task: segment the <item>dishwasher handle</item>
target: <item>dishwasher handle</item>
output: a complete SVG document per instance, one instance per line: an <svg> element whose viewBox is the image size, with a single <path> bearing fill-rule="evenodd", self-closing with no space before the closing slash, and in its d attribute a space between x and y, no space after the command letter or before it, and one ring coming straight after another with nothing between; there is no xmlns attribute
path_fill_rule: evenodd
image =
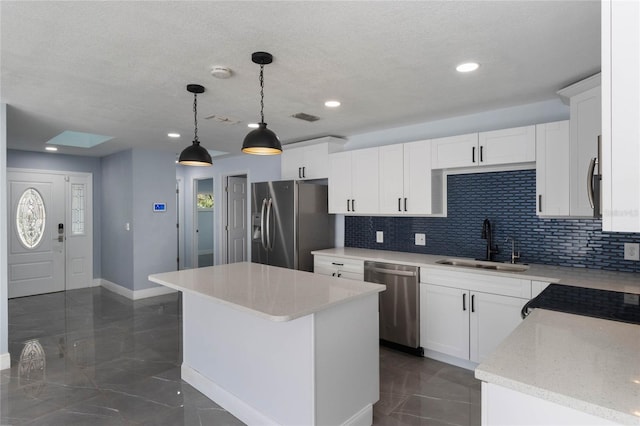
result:
<svg viewBox="0 0 640 426"><path fill-rule="evenodd" d="M406 271L400 270L390 269L375 267L371 267L367 269L374 272L390 275L403 276L409 276L413 277L417 276L417 272L415 271Z"/></svg>

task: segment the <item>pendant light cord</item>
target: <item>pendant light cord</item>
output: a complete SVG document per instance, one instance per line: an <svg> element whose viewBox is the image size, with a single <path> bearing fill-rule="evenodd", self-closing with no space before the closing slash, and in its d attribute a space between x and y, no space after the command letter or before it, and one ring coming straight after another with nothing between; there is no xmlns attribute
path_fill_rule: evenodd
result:
<svg viewBox="0 0 640 426"><path fill-rule="evenodd" d="M198 94L194 93L194 103L193 107L194 115L194 142L199 142L197 132L198 132L197 121L197 95Z"/></svg>
<svg viewBox="0 0 640 426"><path fill-rule="evenodd" d="M261 123L264 123L264 115L263 111L264 107L264 81L263 74L264 66L262 63L260 66L260 73L259 78L261 90L260 94L261 96L261 103L260 101L261 109Z"/></svg>

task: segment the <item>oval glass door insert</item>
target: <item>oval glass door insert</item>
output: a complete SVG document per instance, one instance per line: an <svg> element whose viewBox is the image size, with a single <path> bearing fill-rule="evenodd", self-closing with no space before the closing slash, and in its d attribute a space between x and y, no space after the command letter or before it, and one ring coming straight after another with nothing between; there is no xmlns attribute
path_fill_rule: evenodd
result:
<svg viewBox="0 0 640 426"><path fill-rule="evenodd" d="M46 211L43 198L37 190L33 188L29 188L24 191L17 204L16 219L16 227L17 233L21 242L26 248L31 249L35 248L40 242L44 234L46 221Z"/></svg>

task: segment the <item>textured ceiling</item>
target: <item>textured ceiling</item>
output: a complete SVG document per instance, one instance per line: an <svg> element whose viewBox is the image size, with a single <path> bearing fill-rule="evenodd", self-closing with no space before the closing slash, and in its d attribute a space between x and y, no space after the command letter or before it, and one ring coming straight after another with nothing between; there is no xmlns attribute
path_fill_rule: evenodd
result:
<svg viewBox="0 0 640 426"><path fill-rule="evenodd" d="M238 154L248 123L259 120L259 67L251 62L252 51L268 51L274 55L274 63L265 67L265 120L284 143L328 135L344 136L486 110L555 98L555 91L600 70L600 1L352 1L264 1L64 2L0 1L1 55L0 101L8 104L8 148L42 151L46 141L65 130L111 135L113 139L92 149L62 148L65 153L100 156L133 147L181 151L193 138L193 96L184 89L189 82L203 84L207 91L198 97L199 137L204 147ZM472 59L482 64L477 72L463 75L454 71L456 65ZM214 65L230 66L234 75L228 79L214 79L209 72ZM312 124L290 117L301 111L321 118ZM331 97L343 101L339 109L326 109L322 103ZM204 118L215 114L239 122L234 125ZM169 130L183 134L178 141L167 138Z"/></svg>

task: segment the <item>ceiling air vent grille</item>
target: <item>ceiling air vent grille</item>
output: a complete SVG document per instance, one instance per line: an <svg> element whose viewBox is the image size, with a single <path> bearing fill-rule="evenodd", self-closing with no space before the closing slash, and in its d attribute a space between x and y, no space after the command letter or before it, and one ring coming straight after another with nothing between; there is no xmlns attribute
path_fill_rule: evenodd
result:
<svg viewBox="0 0 640 426"><path fill-rule="evenodd" d="M314 122L319 120L320 119L319 117L304 113L300 112L300 113L293 114L291 117L295 118L309 122Z"/></svg>
<svg viewBox="0 0 640 426"><path fill-rule="evenodd" d="M213 114L208 116L204 117L205 120L211 120L224 124L228 124L232 125L240 123L240 120L236 120L231 118Z"/></svg>

